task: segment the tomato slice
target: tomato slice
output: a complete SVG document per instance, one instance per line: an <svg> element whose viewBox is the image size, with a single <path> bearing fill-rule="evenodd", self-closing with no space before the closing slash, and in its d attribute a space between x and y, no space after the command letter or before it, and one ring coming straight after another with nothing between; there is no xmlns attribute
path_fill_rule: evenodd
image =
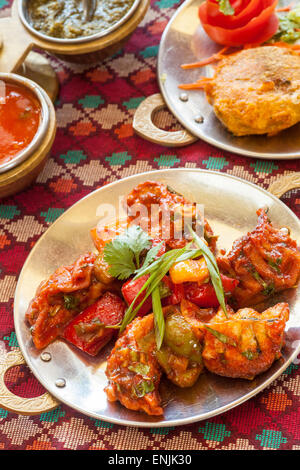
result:
<svg viewBox="0 0 300 470"><path fill-rule="evenodd" d="M185 288L185 295L188 300L202 308L208 308L212 307L215 308L220 306L219 302L216 295L214 287L211 283L199 285L196 283L189 283ZM231 294L240 282L236 279L230 278L221 274L222 283L224 290L225 294Z"/></svg>
<svg viewBox="0 0 300 470"><path fill-rule="evenodd" d="M276 1L270 6L262 11L260 15L254 18L246 25L235 29L228 29L215 26L209 24L206 12L202 7L203 3L200 7L199 14L201 18L202 25L205 31L212 40L224 46L234 46L232 47L242 46L248 44L260 44L271 38L276 32L278 28L279 21L277 16L274 12L276 5Z"/></svg>
<svg viewBox="0 0 300 470"><path fill-rule="evenodd" d="M261 14L262 11L271 6L274 5L274 10L279 0L252 0L242 3L240 9L235 11L235 15L224 15L219 9L219 4L209 0L201 6L202 7L201 12L203 9L203 5L206 6L206 10L208 23L212 25L217 26L228 29L233 29L238 28L247 24L251 19L256 17ZM234 8L233 1L232 3Z"/></svg>

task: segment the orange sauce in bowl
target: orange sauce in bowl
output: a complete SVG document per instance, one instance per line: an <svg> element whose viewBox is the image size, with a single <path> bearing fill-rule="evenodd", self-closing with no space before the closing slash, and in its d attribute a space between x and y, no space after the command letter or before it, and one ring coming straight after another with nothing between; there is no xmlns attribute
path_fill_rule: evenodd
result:
<svg viewBox="0 0 300 470"><path fill-rule="evenodd" d="M40 123L41 113L41 106L38 100L30 90L22 86L9 83L0 86L0 165L9 161L15 157L30 144L37 132Z"/></svg>

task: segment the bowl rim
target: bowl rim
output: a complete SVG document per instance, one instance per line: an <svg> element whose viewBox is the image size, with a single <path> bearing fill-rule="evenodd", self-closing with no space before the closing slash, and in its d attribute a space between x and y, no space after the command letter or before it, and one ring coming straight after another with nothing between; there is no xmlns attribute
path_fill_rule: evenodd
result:
<svg viewBox="0 0 300 470"><path fill-rule="evenodd" d="M4 173L17 166L28 158L36 151L46 135L50 118L49 108L46 100L39 86L31 80L13 73L0 73L0 79L6 83L12 83L24 87L32 93L39 101L41 112L39 126L32 140L29 145L18 153L10 160L1 164L0 165L0 173Z"/></svg>
<svg viewBox="0 0 300 470"><path fill-rule="evenodd" d="M116 30L125 23L134 13L140 4L142 0L133 0L133 4L124 16L118 21L110 27L98 33L93 34L88 36L84 36L76 38L66 39L68 38L58 38L46 35L36 30L30 23L28 17L28 13L26 10L27 0L18 0L18 13L22 23L26 28L28 30L34 35L45 41L48 41L55 44L65 45L70 45L86 43L94 41L106 36Z"/></svg>

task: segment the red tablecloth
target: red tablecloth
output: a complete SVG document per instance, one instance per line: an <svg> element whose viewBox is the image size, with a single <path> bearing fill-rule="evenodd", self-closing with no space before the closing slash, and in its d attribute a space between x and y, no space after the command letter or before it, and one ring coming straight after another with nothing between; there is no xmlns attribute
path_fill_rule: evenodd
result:
<svg viewBox="0 0 300 470"><path fill-rule="evenodd" d="M265 161L246 158L221 151L201 141L182 149L168 149L147 142L133 134L132 118L138 104L146 97L158 91L156 79L156 58L161 35L169 19L181 2L177 0L153 0L146 17L131 39L119 53L98 65L71 65L50 59L60 79L60 91L56 104L58 130L49 161L35 184L25 191L0 202L0 347L10 349L18 347L14 331L13 316L13 297L18 275L29 252L38 238L63 211L93 190L109 182L137 173L155 169L184 167L212 169L238 176L261 186L266 187L280 175L299 170L299 161ZM265 391L237 408L210 420L176 428L150 429L126 428L86 417L65 406L60 406L53 411L32 417L16 415L0 408L0 449L232 449L300 449L300 412L299 408L300 378L298 360ZM38 396L43 389L24 366L10 370L6 377L11 389L22 396ZM300 200L296 191L290 191L283 199L299 216ZM168 127L176 125L173 118L163 110L158 119ZM0 17L9 14L9 0L0 0Z"/></svg>

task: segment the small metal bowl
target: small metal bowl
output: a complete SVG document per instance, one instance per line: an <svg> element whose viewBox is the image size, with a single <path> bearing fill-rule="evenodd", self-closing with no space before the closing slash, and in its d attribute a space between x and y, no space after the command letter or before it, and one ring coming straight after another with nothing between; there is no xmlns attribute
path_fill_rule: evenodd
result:
<svg viewBox="0 0 300 470"><path fill-rule="evenodd" d="M39 102L41 109L41 113L39 126L37 131L33 139L27 147L21 151L11 160L0 165L0 173L3 173L17 166L24 161L34 153L38 148L46 135L49 123L49 109L46 101L44 96L37 85L32 81L30 80L15 74L5 73L0 73L0 79L6 83L15 84L30 90Z"/></svg>
<svg viewBox="0 0 300 470"><path fill-rule="evenodd" d="M145 16L150 4L150 0L135 0L131 8L123 18L113 26L114 30L108 29L87 37L76 38L74 44L74 39L63 39L47 36L35 30L26 18L26 0L15 0L12 5L11 12L11 17L1 19L3 27L0 27L0 35L2 36L3 46L0 57L0 70L4 72L14 72L19 65L24 61L31 49L35 48L46 51L67 62L85 64L98 63L111 56L120 50L129 39Z"/></svg>
<svg viewBox="0 0 300 470"><path fill-rule="evenodd" d="M142 0L135 0L131 7L125 15L117 22L110 27L104 30L92 35L69 39L65 38L58 38L47 35L37 30L31 25L27 9L27 0L18 0L18 10L19 16L22 22L27 29L33 34L43 40L49 41L56 44L67 45L77 44L81 44L87 42L96 40L105 36L118 29L122 25L127 22L129 18L133 15Z"/></svg>
<svg viewBox="0 0 300 470"><path fill-rule="evenodd" d="M37 177L44 167L49 156L54 140L56 133L56 118L54 106L46 92L37 84L31 80L12 73L0 73L0 80L22 86L31 91L39 102L41 107L41 114L39 126L37 132L30 144L11 161L0 166L0 199L6 197L10 196L28 187Z"/></svg>

